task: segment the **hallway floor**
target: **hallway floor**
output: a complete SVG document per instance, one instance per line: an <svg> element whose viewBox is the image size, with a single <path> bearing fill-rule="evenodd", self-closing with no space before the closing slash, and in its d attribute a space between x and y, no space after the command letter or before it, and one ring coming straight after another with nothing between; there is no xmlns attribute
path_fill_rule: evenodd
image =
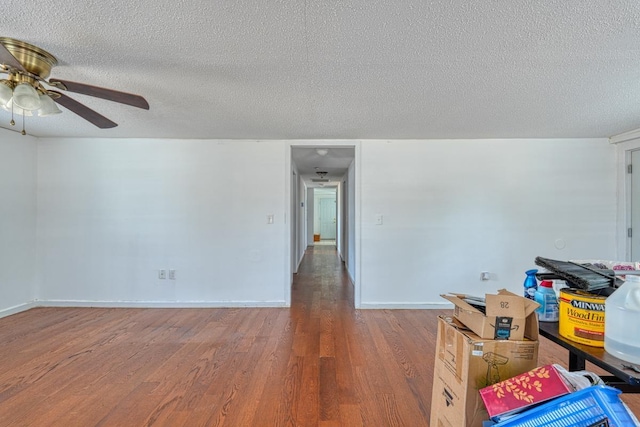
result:
<svg viewBox="0 0 640 427"><path fill-rule="evenodd" d="M366 426L427 426L429 418L436 323L437 311L393 310L354 310L353 288L334 247L321 246L308 249L294 283L292 294L292 317L296 325L296 341L305 345L297 353L299 359L312 373L306 389L307 397L303 399L311 415L317 406L319 425ZM313 425L314 419L309 419L302 425Z"/></svg>
<svg viewBox="0 0 640 427"><path fill-rule="evenodd" d="M321 240L319 241L313 242L313 246L324 246L322 245L334 246L336 245L336 241L334 240Z"/></svg>

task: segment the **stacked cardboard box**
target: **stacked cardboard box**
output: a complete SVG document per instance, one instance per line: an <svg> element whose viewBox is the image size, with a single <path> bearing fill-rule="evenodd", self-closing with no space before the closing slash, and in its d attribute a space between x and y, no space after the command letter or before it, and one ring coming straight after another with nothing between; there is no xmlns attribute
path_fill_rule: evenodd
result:
<svg viewBox="0 0 640 427"><path fill-rule="evenodd" d="M438 321L437 348L434 375L430 427L481 427L483 422L489 418L479 392L480 389L531 370L537 367L538 350L538 325L535 311L537 303L504 290L495 295L487 295L485 313L464 301L464 295L442 296L454 303L455 307L452 317L441 316Z"/></svg>

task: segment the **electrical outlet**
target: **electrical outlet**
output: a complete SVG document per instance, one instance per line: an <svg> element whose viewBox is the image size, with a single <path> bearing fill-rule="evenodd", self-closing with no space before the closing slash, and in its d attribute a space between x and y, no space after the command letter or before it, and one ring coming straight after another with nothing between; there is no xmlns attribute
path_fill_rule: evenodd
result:
<svg viewBox="0 0 640 427"><path fill-rule="evenodd" d="M378 225L382 225L383 223L383 215L381 214L376 214L375 217L375 224Z"/></svg>
<svg viewBox="0 0 640 427"><path fill-rule="evenodd" d="M162 269L158 271L158 278L161 279L166 279L166 270Z"/></svg>
<svg viewBox="0 0 640 427"><path fill-rule="evenodd" d="M171 280L175 280L176 278L176 270L174 269L170 269L169 272L169 279Z"/></svg>

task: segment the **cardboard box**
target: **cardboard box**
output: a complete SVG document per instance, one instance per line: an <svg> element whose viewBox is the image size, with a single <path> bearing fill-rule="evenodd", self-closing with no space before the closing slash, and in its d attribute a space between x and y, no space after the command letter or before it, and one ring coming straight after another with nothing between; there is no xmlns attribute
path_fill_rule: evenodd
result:
<svg viewBox="0 0 640 427"><path fill-rule="evenodd" d="M494 421L499 421L502 417L520 412L533 405L573 392L573 388L563 376L553 365L545 365L484 388L480 390L480 394L490 417Z"/></svg>
<svg viewBox="0 0 640 427"><path fill-rule="evenodd" d="M533 340L538 340L538 320L535 310L540 306L536 302L503 289L499 291L497 295L486 294L485 299L486 308L484 313L464 300L466 296L460 294L440 295L454 304L454 316L481 338L492 339L522 340L526 337Z"/></svg>
<svg viewBox="0 0 640 427"><path fill-rule="evenodd" d="M459 322L455 318L440 316L438 320L437 346L434 370L430 426L437 427L481 427L484 420L488 421L489 417L480 395L479 390L485 387L531 370L537 366L538 340L504 340L482 339Z"/></svg>

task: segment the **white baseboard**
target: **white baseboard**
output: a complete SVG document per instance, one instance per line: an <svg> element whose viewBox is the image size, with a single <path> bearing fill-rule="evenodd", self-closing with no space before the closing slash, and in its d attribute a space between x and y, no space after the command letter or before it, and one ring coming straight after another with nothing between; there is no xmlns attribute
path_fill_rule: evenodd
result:
<svg viewBox="0 0 640 427"><path fill-rule="evenodd" d="M0 310L0 318L15 314L24 311L37 307L37 303L36 305L33 301L31 302L22 304Z"/></svg>
<svg viewBox="0 0 640 427"><path fill-rule="evenodd" d="M453 309L453 304L442 302L444 303L405 303L400 302L396 303L361 303L360 308L363 309Z"/></svg>
<svg viewBox="0 0 640 427"><path fill-rule="evenodd" d="M284 301L166 301L102 301L80 300L38 300L34 302L35 306L50 307L85 307L108 308L241 308L245 307L250 308L272 308L287 307Z"/></svg>
<svg viewBox="0 0 640 427"><path fill-rule="evenodd" d="M87 308L91 307L102 308L283 308L289 306L283 301L179 301L175 302L153 301L100 301L78 300L37 300L0 310L0 318L38 307L78 307ZM398 302L394 303L362 303L360 309L452 309L453 305L449 303L405 303Z"/></svg>

